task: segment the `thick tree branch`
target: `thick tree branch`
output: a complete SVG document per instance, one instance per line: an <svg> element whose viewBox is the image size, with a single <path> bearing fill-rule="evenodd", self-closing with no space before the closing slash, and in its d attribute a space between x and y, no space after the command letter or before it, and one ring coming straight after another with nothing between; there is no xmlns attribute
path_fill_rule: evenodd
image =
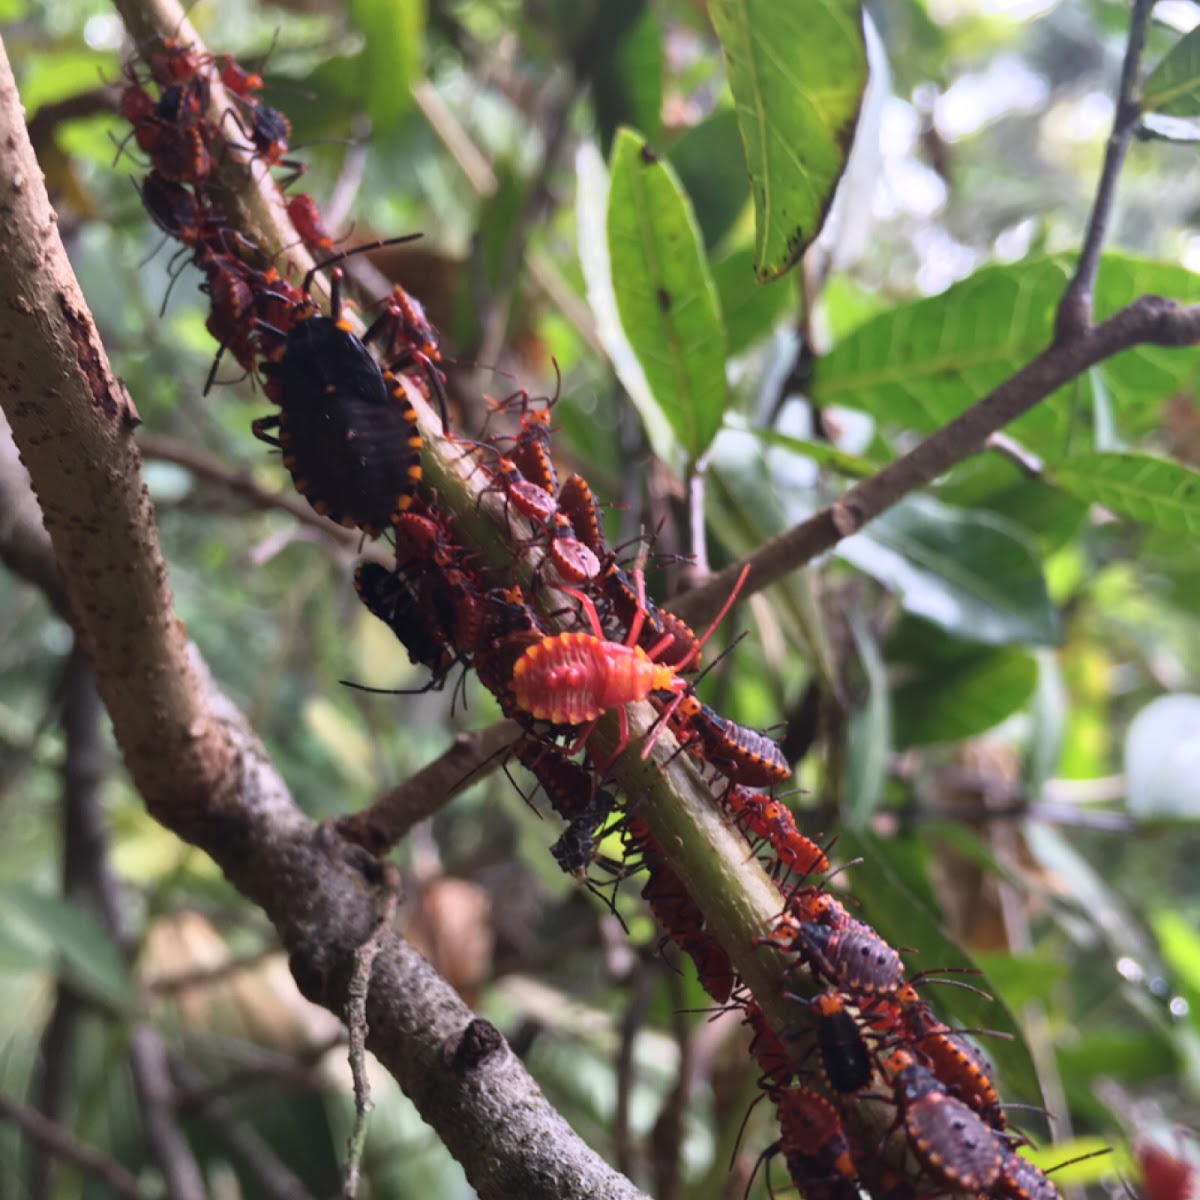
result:
<svg viewBox="0 0 1200 1200"><path fill-rule="evenodd" d="M751 566L743 594L759 591L849 537L911 492L934 481L953 466L983 450L989 437L1037 405L1070 380L1121 351L1144 343L1177 348L1200 341L1200 306L1185 306L1161 297L1144 295L1101 323L1051 345L994 390L895 461L851 488L839 499L765 544L745 561ZM703 624L727 597L744 564L737 562L711 578L707 583L672 602L672 609L694 625Z"/></svg>
<svg viewBox="0 0 1200 1200"><path fill-rule="evenodd" d="M372 926L373 914L357 850L346 856L297 811L262 748L234 709L199 681L203 673L172 613L151 509L129 430L127 401L112 375L66 258L28 141L8 59L0 49L0 233L10 257L0 284L0 391L63 572L66 592L129 769L151 812L176 833L207 851L235 884L275 922L304 994L340 1014L344 1011L356 952ZM484 1198L638 1197L638 1191L577 1139L503 1043L480 1059L443 1053L473 1020L457 995L403 939L389 932L375 964L367 1007L370 1046L465 1168L474 1187Z"/></svg>

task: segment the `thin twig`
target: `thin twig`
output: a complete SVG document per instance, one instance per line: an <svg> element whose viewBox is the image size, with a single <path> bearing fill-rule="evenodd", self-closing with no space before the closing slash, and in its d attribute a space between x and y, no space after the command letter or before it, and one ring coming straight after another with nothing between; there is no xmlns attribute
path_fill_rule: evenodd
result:
<svg viewBox="0 0 1200 1200"><path fill-rule="evenodd" d="M1112 214L1117 183L1129 142L1140 115L1137 93L1140 62L1145 44L1147 27L1154 0L1134 0L1111 132L1107 142L1104 160L1076 270L1059 303L1055 325L1055 340L1066 340L1080 335L1091 328L1093 317L1093 289L1101 252Z"/></svg>
<svg viewBox="0 0 1200 1200"><path fill-rule="evenodd" d="M278 492L261 487L244 471L228 468L216 458L174 438L141 432L137 439L144 458L180 465L194 475L215 484L229 493L243 497L255 508L267 510L276 509L286 512L302 524L316 530L324 537L351 551L357 551L363 542L361 531L346 529L316 512L309 503L292 491ZM391 558L380 551L381 560L387 561Z"/></svg>
<svg viewBox="0 0 1200 1200"><path fill-rule="evenodd" d="M239 1058L236 1065L219 1078L204 1081L195 1087L183 1087L176 1094L176 1108L180 1113L203 1107L211 1100L224 1097L266 1083L299 1090L320 1090L329 1088L329 1082L318 1065L325 1056L346 1042L345 1031L339 1028L336 1034L294 1055L283 1054L247 1043L241 1043L236 1047ZM228 1056L230 1052L227 1044L221 1042L217 1048Z"/></svg>
<svg viewBox="0 0 1200 1200"><path fill-rule="evenodd" d="M211 987L245 971L252 970L269 958L280 953L278 945L269 944L244 955L233 957L215 966L207 966L147 980L148 991L159 996L170 995L190 989Z"/></svg>
<svg viewBox="0 0 1200 1200"><path fill-rule="evenodd" d="M11 1122L52 1155L75 1166L96 1177L116 1196L126 1200L148 1200L146 1193L142 1191L136 1178L119 1163L95 1148L79 1141L64 1128L21 1104L8 1094L0 1091L0 1117Z"/></svg>
<svg viewBox="0 0 1200 1200"><path fill-rule="evenodd" d="M269 1200L312 1200L312 1194L253 1126L236 1112L228 1102L209 1091L205 1099L197 1107L200 1116L213 1129L235 1160L239 1161L258 1189ZM195 1095L205 1091L205 1081L196 1067L172 1055L170 1068L177 1095L188 1089Z"/></svg>
<svg viewBox="0 0 1200 1200"><path fill-rule="evenodd" d="M337 820L336 827L340 836L364 847L377 856L383 855L421 821L437 812L451 799L482 778L488 770L501 766L504 753L521 734L521 727L511 720L503 720L479 731L459 733L450 747L438 758L378 798L370 807Z"/></svg>
<svg viewBox="0 0 1200 1200"><path fill-rule="evenodd" d="M726 599L744 564L751 566L742 595L751 595L805 564L853 534L911 492L930 483L952 467L984 449L987 439L1089 368L1119 352L1140 344L1179 347L1200 341L1200 306L1184 306L1163 297L1142 296L1104 321L1051 345L982 399L918 444L914 449L848 490L841 498L765 544L742 562L734 563L691 592L672 601L672 610L694 625L704 624Z"/></svg>
<svg viewBox="0 0 1200 1200"><path fill-rule="evenodd" d="M360 1182L360 1168L367 1135L367 1117L373 1106L366 1063L367 1003L373 966L382 946L383 935L390 930L395 918L400 895L401 881L398 869L392 863L383 863L377 899L378 913L375 925L366 939L354 953L354 966L347 990L346 1023L349 1034L349 1060L352 1072L355 1100L355 1121L348 1148L342 1200L355 1200Z"/></svg>

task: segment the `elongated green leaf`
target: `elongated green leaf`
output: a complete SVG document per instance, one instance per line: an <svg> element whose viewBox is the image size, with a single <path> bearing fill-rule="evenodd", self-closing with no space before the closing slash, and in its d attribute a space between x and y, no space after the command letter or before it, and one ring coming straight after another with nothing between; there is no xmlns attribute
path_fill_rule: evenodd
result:
<svg viewBox="0 0 1200 1200"><path fill-rule="evenodd" d="M1056 614L1029 539L1017 526L989 513L958 510L924 497L912 497L895 506L860 533L840 544L837 553L897 593L905 609L965 639L988 644L1052 644L1058 639Z"/></svg>
<svg viewBox="0 0 1200 1200"><path fill-rule="evenodd" d="M1163 59L1147 79L1142 90L1141 109L1145 112L1158 112L1178 116L1200 115L1200 26L1182 38Z"/></svg>
<svg viewBox="0 0 1200 1200"><path fill-rule="evenodd" d="M857 612L849 613L849 626L867 683L866 701L851 717L847 734L847 759L844 812L848 827L859 832L865 829L882 799L892 745L892 715L887 684L886 669L879 647L866 622Z"/></svg>
<svg viewBox="0 0 1200 1200"><path fill-rule="evenodd" d="M1087 517L1088 505L1041 479L1032 479L1020 472L1012 462L997 455L980 455L963 463L937 491L939 500L964 508L984 508L1015 523L1034 539L1044 554L1059 548L1076 536Z"/></svg>
<svg viewBox="0 0 1200 1200"><path fill-rule="evenodd" d="M114 1008L121 1008L130 998L130 986L126 967L114 943L89 915L75 905L57 896L50 895L21 884L12 884L0 891L0 903L5 904L35 926L38 933L58 952L75 983Z"/></svg>
<svg viewBox="0 0 1200 1200"><path fill-rule="evenodd" d="M814 397L822 407L835 404L861 409L879 420L929 433L978 400L1042 349L1049 341L1055 306L1070 276L1067 264L1054 258L986 268L938 296L898 306L862 324L816 364ZM1043 437L1053 432L1053 422L1035 417Z"/></svg>
<svg viewBox="0 0 1200 1200"><path fill-rule="evenodd" d="M1009 265L989 265L938 296L895 307L859 325L817 364L812 395L823 406L837 404L866 411L878 420L929 433L978 400L1044 349L1051 340L1055 309L1073 268L1069 258L1047 257ZM1140 410L1148 420L1160 400L1198 369L1200 354L1194 349L1138 347L1108 360L1101 369L1120 418L1133 421ZM1096 285L1097 316L1107 316L1144 292L1166 295L1187 303L1200 300L1200 277L1182 268L1115 254L1103 257ZM1014 423L1010 430L1048 456L1060 453L1073 396L1066 387Z"/></svg>
<svg viewBox="0 0 1200 1200"><path fill-rule="evenodd" d="M426 0L351 0L351 16L363 35L363 50L355 76L376 133L386 133L393 129L411 102L411 86L418 76L423 48L426 17Z"/></svg>
<svg viewBox="0 0 1200 1200"><path fill-rule="evenodd" d="M1162 399L1195 379L1200 368L1200 350L1195 347L1170 347L1146 345L1133 348L1103 362L1098 369L1108 387L1121 436L1128 437L1158 427ZM1143 294L1163 295L1185 304L1200 303L1200 275L1180 265L1109 252L1102 259L1096 285L1096 310L1098 318L1105 318Z"/></svg>
<svg viewBox="0 0 1200 1200"><path fill-rule="evenodd" d="M578 253L587 289L587 299L595 321L597 335L622 385L638 413L654 453L679 474L686 469L686 457L672 428L651 390L644 371L622 327L616 300L608 246L607 219L610 185L607 169L594 143L585 142L576 153L577 189L576 218Z"/></svg>
<svg viewBox="0 0 1200 1200"><path fill-rule="evenodd" d="M787 281L779 280L766 284L755 283L752 250L746 248L712 263L713 279L719 295L728 337L728 352L732 357L739 354L767 337L793 305L793 293Z"/></svg>
<svg viewBox="0 0 1200 1200"><path fill-rule="evenodd" d="M788 450L821 466L838 472L849 477L858 479L865 478L877 471L883 464L843 451L827 442L818 442L782 434L773 430L756 428L750 431L764 443Z"/></svg>
<svg viewBox="0 0 1200 1200"><path fill-rule="evenodd" d="M747 205L750 197L749 182L744 166L745 161L736 115L732 108L720 107L706 118L686 130L671 146L668 155L694 205L698 222L707 247L717 248ZM747 249L747 275L754 282L753 253Z"/></svg>
<svg viewBox="0 0 1200 1200"><path fill-rule="evenodd" d="M774 279L794 265L819 232L846 161L867 77L865 46L859 0L709 0L709 11L722 47L751 179L756 215L756 270L760 280Z"/></svg>
<svg viewBox="0 0 1200 1200"><path fill-rule="evenodd" d="M607 218L607 236L613 289L622 326L648 382L651 394L692 461L705 452L721 423L726 399L725 338L717 298L691 207L672 169L659 160L637 133L624 129L618 131L613 150Z"/></svg>
<svg viewBox="0 0 1200 1200"><path fill-rule="evenodd" d="M1037 681L1037 664L1032 656L1015 648L996 648L972 654L957 661L909 678L893 692L892 704L895 715L895 743L900 747L951 740L971 736L989 729L1024 706L1034 691Z"/></svg>
<svg viewBox="0 0 1200 1200"><path fill-rule="evenodd" d="M1095 453L1077 456L1056 464L1049 473L1051 480L1079 499L1100 504L1119 514L1144 524L1196 536L1200 535L1200 472L1176 461L1135 453Z"/></svg>
<svg viewBox="0 0 1200 1200"><path fill-rule="evenodd" d="M610 4L599 36L589 38L584 48L585 60L584 73L590 76L594 109L603 144L607 147L620 125L633 125L654 139L660 130L663 87L663 34L657 14L641 0L635 3L625 0L620 5Z"/></svg>

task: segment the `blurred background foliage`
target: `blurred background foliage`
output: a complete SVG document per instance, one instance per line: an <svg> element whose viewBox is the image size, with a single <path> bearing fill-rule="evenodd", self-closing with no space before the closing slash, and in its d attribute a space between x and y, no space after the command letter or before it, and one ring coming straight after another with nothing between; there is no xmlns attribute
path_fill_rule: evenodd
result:
<svg viewBox="0 0 1200 1200"><path fill-rule="evenodd" d="M756 286L750 189L719 48L699 0L306 0L270 5L200 0L189 14L211 47L263 65L269 101L289 113L307 189L351 242L421 229L423 242L372 259L424 302L454 361L455 408L465 429L480 418L478 391L552 393L562 372L556 452L607 501L610 541L661 525L660 551L691 552L686 481L703 454L708 555L716 567L753 549L976 399L1043 346L1094 191L1129 15L1117 0L897 0L871 5L873 78L837 208L802 273ZM1200 1077L1200 635L1195 507L1179 521L1133 521L1088 504L1089 452L1146 451L1200 466L1195 353L1127 353L1063 390L1011 431L1048 469L1034 479L1001 454L973 458L816 564L742 607L749 635L704 684L725 714L777 730L805 790L790 798L807 832L842 832L852 891L894 944L919 947L924 968L972 955L1022 1028L1057 1141L1118 1147L1086 1170L1088 1187L1120 1193L1137 1137L1193 1157ZM403 690L425 682L384 628L361 612L348 581L353 554L229 486L242 475L276 492L287 480L247 429L265 403L245 379L202 392L213 354L196 270L176 263L142 212L110 91L131 51L115 12L92 0L2 0L3 33L69 250L115 366L136 401L177 613L222 685L251 717L303 809L317 819L352 812L497 713L483 689L369 697L339 680ZM86 907L61 898L62 700L72 637L37 592L5 573L0 598L0 1088L30 1097L60 980L86 999L65 1124L152 1179L123 1062L132 1015L147 1010L187 1070L185 1120L216 1196L267 1195L201 1102L215 1091L320 1196L333 1192L352 1109L336 1021L299 1001L264 921L197 855L152 823L107 746L101 791L137 948L133 974ZM762 1106L751 1117L734 1172L726 1170L756 1076L737 1019L709 1020L689 964L678 969L629 886L615 898L627 937L603 901L560 874L545 848L557 837L499 770L414 832L396 854L407 875L406 931L481 1012L498 1024L578 1133L657 1196L741 1196L756 1155L775 1137ZM695 444L628 402L595 286L609 162L616 187L624 125L670 162L693 211L725 347L725 378ZM1104 313L1143 289L1194 300L1200 263L1195 144L1146 139L1131 148L1097 297ZM378 1077L365 1171L372 1196L453 1198L471 1189L389 1079ZM1200 19L1200 4L1161 0L1146 55L1151 67ZM1037 1103L1021 1047L990 1041L1011 1099ZM12 1128L0 1125L0 1174L24 1196L26 1153ZM181 449L210 458L229 478L207 478L174 462ZM678 562L651 581L663 599L688 579ZM54 1195L102 1195L64 1171ZM612 241L612 283L633 269Z"/></svg>

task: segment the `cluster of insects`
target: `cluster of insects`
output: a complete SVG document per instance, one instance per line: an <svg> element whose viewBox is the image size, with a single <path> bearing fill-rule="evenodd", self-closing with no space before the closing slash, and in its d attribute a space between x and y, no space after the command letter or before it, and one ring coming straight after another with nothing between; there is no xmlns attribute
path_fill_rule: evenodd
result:
<svg viewBox="0 0 1200 1200"><path fill-rule="evenodd" d="M296 488L319 512L370 537L390 536L396 564L361 563L353 580L360 600L431 674L432 689L469 667L523 731L509 753L533 774L566 827L551 849L562 870L585 881L615 834L625 845L624 874L646 871L642 896L716 1004L743 1011L763 1089L778 1110L782 1136L773 1148L804 1195L853 1200L864 1164L879 1157L880 1145L861 1145L842 1119L848 1104L877 1087L920 1170L894 1163L883 1186L894 1200L951 1192L1015 1200L1057 1200L1055 1185L1017 1153L986 1064L965 1035L939 1021L920 997L897 952L817 882L831 868L826 849L803 834L775 790L792 775L776 742L721 715L700 700L695 687L702 651L717 622L701 635L647 596L641 563L624 561L605 539L600 505L579 473L560 480L552 449L554 399L531 399L523 390L491 405L511 431L472 441L449 434L439 343L418 302L397 285L361 337L343 316L341 261L311 196L293 194L287 207L301 240L333 270L328 316L311 294L315 271L293 285L284 254L268 255L231 228L213 166L227 141L240 138L249 161L300 173L287 155L288 119L259 100L263 80L225 56L206 56L167 40L144 52L145 67L127 69L121 108L151 166L139 189L152 220L191 253L210 301L209 329L220 348L259 379L276 412L253 423L254 435L279 449ZM769 1024L689 891L636 809L616 795L608 768L631 740L625 705L650 702L659 715L640 751L644 759L667 730L709 781L716 801L776 882L781 916L759 941L785 956L779 991L795 1015L795 1038L813 1044L803 1053ZM484 480L477 493L499 497L514 554L507 572L487 567L462 539L455 519L422 482L420 430L400 376L440 404L444 431ZM619 723L616 749L601 754L591 733L610 711ZM219 80L232 107L214 117L211 91ZM516 565L532 560L532 584L518 585ZM561 598L552 616L541 592Z"/></svg>

